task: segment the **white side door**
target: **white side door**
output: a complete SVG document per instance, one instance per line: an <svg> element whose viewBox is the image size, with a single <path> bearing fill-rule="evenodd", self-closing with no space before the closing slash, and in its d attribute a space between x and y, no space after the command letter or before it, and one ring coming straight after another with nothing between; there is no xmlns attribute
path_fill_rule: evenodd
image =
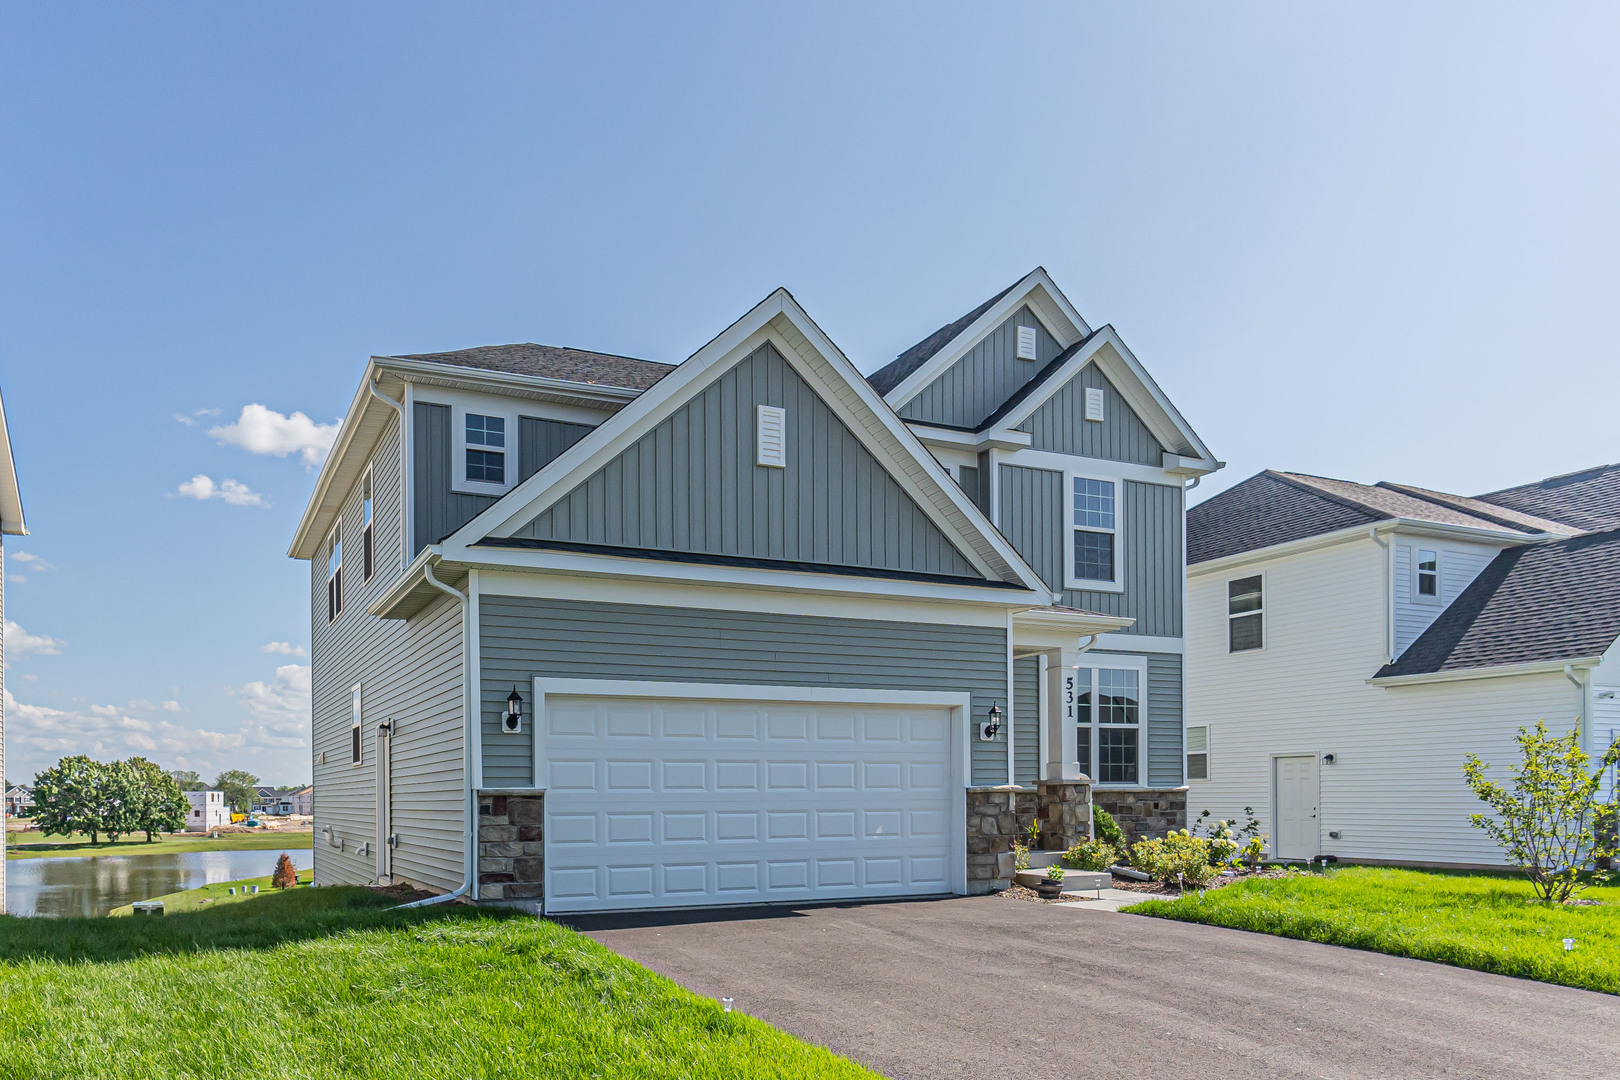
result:
<svg viewBox="0 0 1620 1080"><path fill-rule="evenodd" d="M1279 860L1308 861L1315 858L1319 852L1318 802L1319 798L1317 759L1314 754L1277 756L1274 760L1274 780L1276 820L1273 854Z"/></svg>

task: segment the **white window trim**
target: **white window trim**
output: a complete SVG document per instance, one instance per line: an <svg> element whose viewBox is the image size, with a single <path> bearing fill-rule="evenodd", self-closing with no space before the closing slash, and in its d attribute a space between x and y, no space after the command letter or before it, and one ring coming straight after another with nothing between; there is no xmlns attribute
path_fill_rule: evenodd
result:
<svg viewBox="0 0 1620 1080"><path fill-rule="evenodd" d="M346 558L346 553L339 553L336 569L332 567L331 562L334 546L341 541L342 521L341 516L328 535L325 551L328 557L328 571L326 577L327 596L329 605L329 624L335 623L342 614L344 603L341 574ZM338 586L336 596L332 593L332 583L334 578L338 578Z"/></svg>
<svg viewBox="0 0 1620 1080"><path fill-rule="evenodd" d="M368 463L361 477L359 484L361 523L361 566L362 582L369 582L376 573L376 532L374 527L376 520L375 489L372 464ZM371 532L371 559L368 567L365 550L367 531ZM369 521L366 515L367 491L369 487L371 491L371 515Z"/></svg>
<svg viewBox="0 0 1620 1080"><path fill-rule="evenodd" d="M1211 742L1211 726L1207 724L1187 725L1184 732L1183 741L1183 774L1185 783L1209 783L1213 776ZM1205 732L1204 739L1205 775L1201 778L1192 778L1186 759L1192 753L1187 735L1193 729L1201 729Z"/></svg>
<svg viewBox="0 0 1620 1080"><path fill-rule="evenodd" d="M1093 788L1105 790L1148 790L1152 786L1147 782L1146 731L1149 720L1147 696L1147 661L1145 657L1092 652L1083 655L1076 671L1077 682L1081 671L1089 675L1091 745L1090 760L1079 763L1083 773L1093 778ZM1135 784L1101 783L1095 767L1099 745L1099 730L1104 727L1119 727L1124 725L1102 725L1097 722L1098 698L1098 678L1096 673L1099 669L1134 670L1138 676L1138 721L1136 725L1138 778Z"/></svg>
<svg viewBox="0 0 1620 1080"><path fill-rule="evenodd" d="M1411 548L1409 589L1412 603L1430 606L1439 606L1443 604L1442 600L1444 552L1440 548L1424 549L1414 544ZM1432 596L1422 594L1419 589L1421 553L1426 550L1433 551L1435 555L1435 580L1436 592Z"/></svg>
<svg viewBox="0 0 1620 1080"><path fill-rule="evenodd" d="M1265 653L1269 648L1269 620L1267 616L1269 591L1269 586L1265 570L1252 573L1239 573L1223 578L1224 585L1223 598L1227 601L1226 624L1226 656L1244 656ZM1235 616L1230 609L1230 586L1232 582L1246 579L1258 576L1261 580L1261 605L1258 612L1245 612ZM1261 633L1261 644L1258 648L1235 650L1231 649L1231 622L1234 618L1245 617L1255 614L1260 615Z"/></svg>
<svg viewBox="0 0 1620 1080"><path fill-rule="evenodd" d="M517 411L505 405L451 403L452 440L452 490L460 493L502 496L516 486L519 469L519 420ZM501 484L469 480L466 475L466 419L469 413L474 415L498 417L505 421L506 435L505 458L505 482Z"/></svg>
<svg viewBox="0 0 1620 1080"><path fill-rule="evenodd" d="M1123 580L1125 537L1124 481L1119 478L1071 468L1065 470L1061 512L1065 523L1063 559L1065 589L1073 590L1109 592L1124 592ZM1077 478L1112 484L1114 491L1114 575L1111 581L1083 579L1075 577L1074 552L1074 533L1082 528L1074 523L1074 486ZM1085 528L1089 532L1104 532L1108 530Z"/></svg>
<svg viewBox="0 0 1620 1080"><path fill-rule="evenodd" d="M362 693L362 684L356 682L351 689L351 720L350 739L351 767L361 767L364 763L365 740L363 736L356 741L355 733L361 731L363 702ZM357 745L359 749L358 755L354 750Z"/></svg>

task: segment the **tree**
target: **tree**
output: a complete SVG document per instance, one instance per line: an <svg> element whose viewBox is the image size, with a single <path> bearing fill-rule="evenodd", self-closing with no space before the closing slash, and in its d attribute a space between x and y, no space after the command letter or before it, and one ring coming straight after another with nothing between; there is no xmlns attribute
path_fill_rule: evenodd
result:
<svg viewBox="0 0 1620 1080"><path fill-rule="evenodd" d="M126 762L116 761L99 765L101 780L98 805L101 826L111 842L116 843L119 837L135 831L138 827L139 807L142 800L142 777Z"/></svg>
<svg viewBox="0 0 1620 1080"><path fill-rule="evenodd" d="M153 832L175 832L184 827L189 809L189 804L174 776L142 757L137 756L124 763L137 780L138 803L135 809L132 829L145 832L147 843L153 842Z"/></svg>
<svg viewBox="0 0 1620 1080"><path fill-rule="evenodd" d="M276 863L271 882L272 886L281 889L294 888L297 884L296 870L288 854L282 852Z"/></svg>
<svg viewBox="0 0 1620 1080"><path fill-rule="evenodd" d="M89 835L92 845L98 844L101 833L107 831L103 816L105 766L83 755L62 758L55 766L36 775L34 783L34 822L46 834L67 835L76 832Z"/></svg>
<svg viewBox="0 0 1620 1080"><path fill-rule="evenodd" d="M1594 772L1587 773L1592 763L1580 744L1578 727L1561 737L1549 736L1544 719L1531 731L1521 726L1516 737L1522 762L1507 785L1487 779L1488 767L1476 755L1468 754L1463 768L1467 785L1494 813L1473 813L1469 821L1492 837L1529 879L1539 899L1561 903L1586 886L1580 875L1594 860L1615 856L1614 838L1596 835L1594 826L1604 807L1597 800L1604 772L1620 759L1620 743L1611 745Z"/></svg>
<svg viewBox="0 0 1620 1080"><path fill-rule="evenodd" d="M256 794L255 788L259 781L258 777L243 770L232 769L222 772L215 781L214 787L222 791L226 801L234 811L245 813L251 806Z"/></svg>
<svg viewBox="0 0 1620 1080"><path fill-rule="evenodd" d="M204 790L208 787L195 770L174 770L169 773L181 792L198 791Z"/></svg>

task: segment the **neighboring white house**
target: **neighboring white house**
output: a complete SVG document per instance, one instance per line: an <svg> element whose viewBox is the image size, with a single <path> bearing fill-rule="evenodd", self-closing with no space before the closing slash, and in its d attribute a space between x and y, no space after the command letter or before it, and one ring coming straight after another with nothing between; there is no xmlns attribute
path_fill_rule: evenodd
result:
<svg viewBox="0 0 1620 1080"><path fill-rule="evenodd" d="M290 808L290 813L295 815L312 816L314 811L314 790L312 785L306 785L292 791L289 796Z"/></svg>
<svg viewBox="0 0 1620 1080"><path fill-rule="evenodd" d="M32 809L34 802L31 788L23 785L14 785L5 791L5 805L4 812L7 816L16 817L24 817Z"/></svg>
<svg viewBox="0 0 1620 1080"><path fill-rule="evenodd" d="M1462 782L1464 756L1475 752L1503 776L1516 761L1515 731L1543 719L1560 735L1578 724L1589 752L1602 753L1620 728L1620 659L1620 465L1471 499L1394 484L1366 485L1268 470L1188 511L1188 812L1235 818L1253 806L1276 858L1464 865L1501 864L1500 849L1467 819L1482 806Z"/></svg>
<svg viewBox="0 0 1620 1080"><path fill-rule="evenodd" d="M224 798L224 793L218 789L204 791L189 791L185 793L190 805L186 826L187 832L204 832L230 823L230 809Z"/></svg>
<svg viewBox="0 0 1620 1080"><path fill-rule="evenodd" d="M17 477L2 403L0 403L0 535L27 535ZM4 914L6 889L5 872L5 830L0 826L0 914ZM0 675L0 776L4 776L4 711L3 674ZM0 628L4 624L3 567L4 553L0 551ZM4 652L3 629L0 629L0 673L4 671Z"/></svg>

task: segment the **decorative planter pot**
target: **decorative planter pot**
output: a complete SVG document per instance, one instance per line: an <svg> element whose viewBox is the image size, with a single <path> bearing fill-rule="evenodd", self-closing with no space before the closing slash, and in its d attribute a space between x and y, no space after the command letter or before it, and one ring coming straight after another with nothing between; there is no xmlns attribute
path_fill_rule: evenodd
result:
<svg viewBox="0 0 1620 1080"><path fill-rule="evenodd" d="M1035 886L1035 890L1041 899L1057 899L1062 893L1062 883L1044 879Z"/></svg>

